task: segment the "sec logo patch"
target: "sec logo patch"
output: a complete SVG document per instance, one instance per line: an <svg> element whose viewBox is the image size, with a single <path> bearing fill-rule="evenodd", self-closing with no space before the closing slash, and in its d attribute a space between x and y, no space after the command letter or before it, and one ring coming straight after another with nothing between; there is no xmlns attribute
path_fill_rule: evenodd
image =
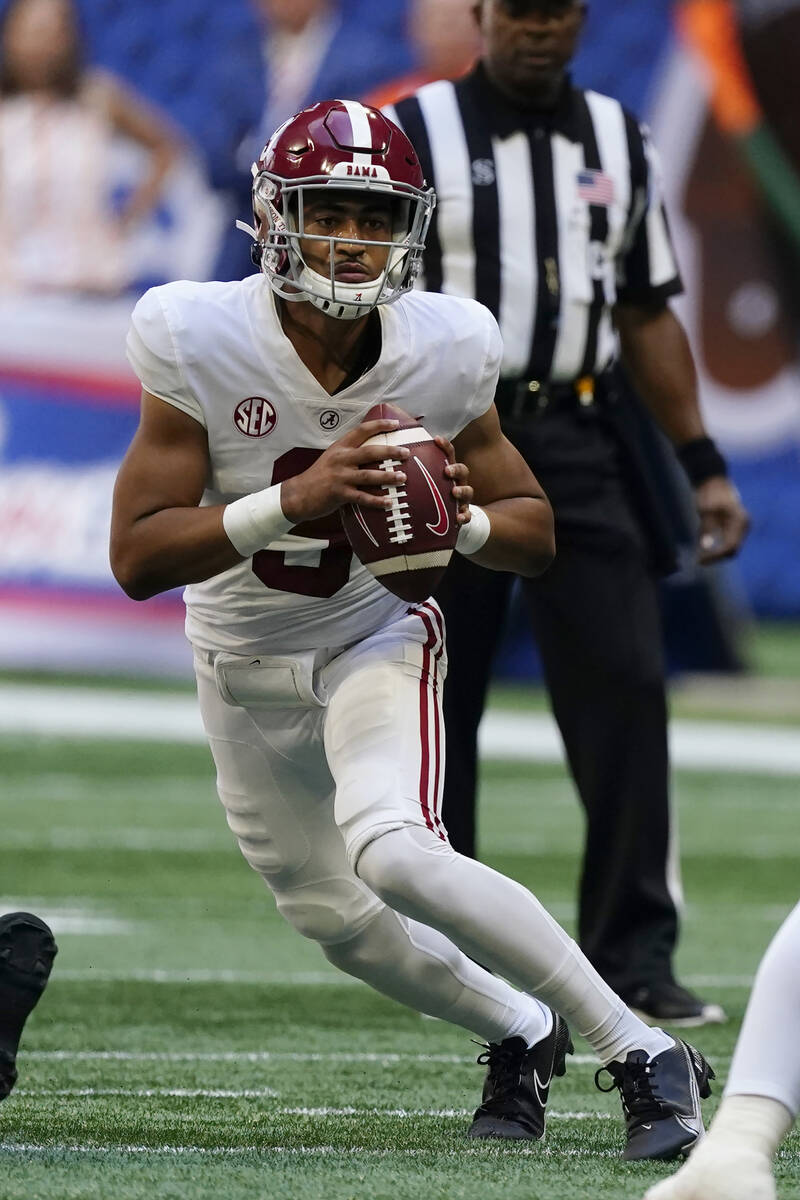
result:
<svg viewBox="0 0 800 1200"><path fill-rule="evenodd" d="M271 402L261 397L250 397L240 402L234 412L234 423L239 431L249 437L261 438L273 432L277 422L277 413Z"/></svg>

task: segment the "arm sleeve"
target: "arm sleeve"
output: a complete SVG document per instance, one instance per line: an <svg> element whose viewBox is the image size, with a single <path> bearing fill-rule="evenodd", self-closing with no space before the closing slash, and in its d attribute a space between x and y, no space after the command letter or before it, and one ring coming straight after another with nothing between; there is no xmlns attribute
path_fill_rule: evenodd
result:
<svg viewBox="0 0 800 1200"><path fill-rule="evenodd" d="M617 298L619 303L640 304L658 303L684 290L669 228L663 197L662 171L659 157L650 140L648 132L643 126L635 125L630 136L633 184L633 200L627 233L617 267Z"/></svg>
<svg viewBox="0 0 800 1200"><path fill-rule="evenodd" d="M202 407L185 382L181 368L179 351L171 332L167 312L159 294L160 289L151 289L139 300L133 312L126 344L127 358L146 391L188 414L205 427L206 422Z"/></svg>

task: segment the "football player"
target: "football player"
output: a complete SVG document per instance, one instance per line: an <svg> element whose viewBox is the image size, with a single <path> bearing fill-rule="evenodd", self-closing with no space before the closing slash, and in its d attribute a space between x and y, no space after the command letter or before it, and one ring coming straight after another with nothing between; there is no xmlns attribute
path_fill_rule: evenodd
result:
<svg viewBox="0 0 800 1200"><path fill-rule="evenodd" d="M700 1105L713 1073L699 1053L639 1020L608 987L573 942L522 885L452 851L440 817L444 756L441 691L447 669L441 613L432 601L409 605L389 592L352 556L337 513L340 506L389 507L385 490L404 484L404 447L390 463L367 439L396 425L362 418L379 401L419 414L450 455L449 475L460 509L458 550L485 566L529 576L545 571L554 554L552 513L542 490L519 454L502 435L492 400L502 355L498 326L487 310L470 300L412 291L434 202L409 139L378 110L339 100L314 104L278 129L254 167L254 252L260 273L235 283L173 283L147 292L134 310L127 351L143 387L140 425L118 475L113 512L110 559L120 585L137 600L186 584L187 634L194 648L199 700L228 822L248 862L270 886L281 914L336 966L402 1003L464 1027L486 1042L488 1073L471 1136L532 1139L543 1136L548 1088L572 1046L565 1018L589 1040L622 1096L627 1128L625 1158L671 1157L703 1135Z"/></svg>
<svg viewBox="0 0 800 1200"><path fill-rule="evenodd" d="M776 1192L772 1168L773 1158L800 1113L800 903L777 933L761 963L735 1051L723 1099L707 1136L686 1165L672 1178L647 1191L646 1200L775 1200Z"/></svg>

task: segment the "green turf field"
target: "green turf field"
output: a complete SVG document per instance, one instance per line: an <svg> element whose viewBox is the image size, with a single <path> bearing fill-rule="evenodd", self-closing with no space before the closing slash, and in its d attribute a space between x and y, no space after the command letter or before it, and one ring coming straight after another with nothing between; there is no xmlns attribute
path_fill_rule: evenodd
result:
<svg viewBox="0 0 800 1200"><path fill-rule="evenodd" d="M126 1200L279 1197L283 1200L484 1200L635 1200L665 1168L623 1165L617 1157L622 1138L616 1098L595 1091L589 1047L578 1043L574 1065L553 1087L548 1135L543 1145L493 1148L468 1143L463 1135L483 1079L469 1035L401 1008L334 973L316 949L282 925L264 888L231 844L214 791L210 758L203 747L0 738L2 793L0 911L24 906L56 921L60 952L49 989L27 1026L17 1089L0 1108L0 1200ZM683 976L729 1009L734 1019L726 1028L697 1032L696 1041L725 1076L750 977L766 942L798 896L800 778L682 773L677 776L688 909L680 957ZM499 764L487 768L482 814L484 854L493 864L529 884L566 925L572 921L580 820L570 784L559 767ZM800 1137L788 1141L779 1164L781 1198L800 1198Z"/></svg>

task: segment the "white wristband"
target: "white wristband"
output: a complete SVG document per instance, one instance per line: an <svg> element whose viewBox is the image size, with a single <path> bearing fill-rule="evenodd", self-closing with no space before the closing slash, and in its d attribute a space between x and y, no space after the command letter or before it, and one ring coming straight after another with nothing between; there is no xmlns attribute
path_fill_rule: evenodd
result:
<svg viewBox="0 0 800 1200"><path fill-rule="evenodd" d="M227 505L223 512L222 520L225 531L230 541L239 554L246 559L278 539L292 527L293 523L285 517L280 503L281 485L276 484L261 491L249 494Z"/></svg>
<svg viewBox="0 0 800 1200"><path fill-rule="evenodd" d="M477 553L484 545L490 536L491 528L490 518L484 509L475 505L470 505L471 521L460 527L455 547L458 552L466 556L471 556Z"/></svg>

